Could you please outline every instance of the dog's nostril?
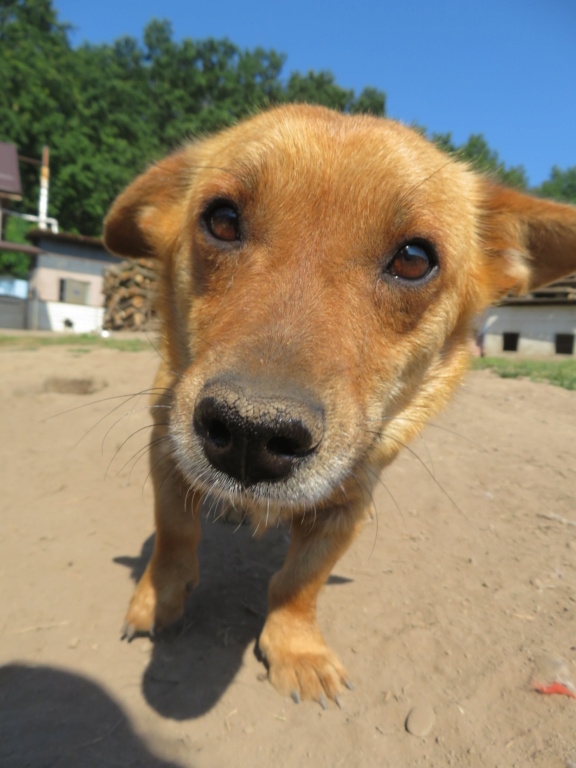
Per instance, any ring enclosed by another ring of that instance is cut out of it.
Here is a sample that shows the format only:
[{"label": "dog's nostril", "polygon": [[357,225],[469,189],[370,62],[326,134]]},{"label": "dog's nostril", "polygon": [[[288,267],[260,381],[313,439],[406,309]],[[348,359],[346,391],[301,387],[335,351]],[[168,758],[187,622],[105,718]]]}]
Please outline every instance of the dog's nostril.
[{"label": "dog's nostril", "polygon": [[294,458],[300,456],[306,451],[297,440],[290,438],[281,436],[277,436],[270,439],[266,444],[266,448],[269,453],[285,457]]},{"label": "dog's nostril", "polygon": [[230,443],[231,439],[231,434],[227,426],[220,420],[214,418],[207,421],[203,426],[204,437],[212,442],[216,447],[224,447]]},{"label": "dog's nostril", "polygon": [[195,410],[193,423],[196,433],[205,441],[210,444],[216,449],[226,448],[231,444],[233,437],[224,412],[217,402],[210,398],[204,398],[198,405]]}]

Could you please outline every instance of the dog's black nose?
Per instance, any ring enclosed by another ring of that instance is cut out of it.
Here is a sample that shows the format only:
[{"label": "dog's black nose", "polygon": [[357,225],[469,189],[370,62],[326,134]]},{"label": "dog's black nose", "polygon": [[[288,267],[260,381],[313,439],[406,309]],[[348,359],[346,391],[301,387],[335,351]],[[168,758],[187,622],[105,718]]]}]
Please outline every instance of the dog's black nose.
[{"label": "dog's black nose", "polygon": [[278,481],[289,477],[295,467],[316,451],[321,441],[324,429],[323,409],[306,397],[254,394],[258,388],[256,384],[249,385],[225,382],[211,382],[201,390],[195,406],[193,420],[194,429],[201,440],[207,458],[214,467],[242,483],[246,487],[262,481]]}]

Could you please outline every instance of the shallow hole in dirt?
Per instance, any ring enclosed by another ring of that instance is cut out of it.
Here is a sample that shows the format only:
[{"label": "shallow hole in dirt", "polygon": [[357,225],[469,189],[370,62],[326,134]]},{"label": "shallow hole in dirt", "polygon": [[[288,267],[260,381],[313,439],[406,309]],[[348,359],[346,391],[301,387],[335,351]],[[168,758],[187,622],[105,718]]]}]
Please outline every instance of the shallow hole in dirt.
[{"label": "shallow hole in dirt", "polygon": [[108,382],[104,380],[92,377],[86,378],[73,378],[51,377],[44,381],[43,391],[46,392],[65,394],[89,395],[97,392],[108,386]]}]

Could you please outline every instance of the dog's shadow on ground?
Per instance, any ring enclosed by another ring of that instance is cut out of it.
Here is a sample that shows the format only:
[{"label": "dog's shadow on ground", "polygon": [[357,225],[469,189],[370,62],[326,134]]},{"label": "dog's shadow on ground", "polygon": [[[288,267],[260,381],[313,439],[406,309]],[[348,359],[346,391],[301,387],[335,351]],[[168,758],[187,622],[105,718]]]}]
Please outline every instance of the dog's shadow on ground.
[{"label": "dog's shadow on ground", "polygon": [[[142,685],[146,701],[161,715],[179,720],[200,717],[212,708],[230,684],[240,667],[246,648],[258,638],[264,623],[267,607],[267,589],[271,575],[281,567],[289,545],[288,529],[271,529],[262,536],[255,536],[249,526],[204,519],[203,536],[199,550],[200,566],[200,583],[189,597],[183,619],[155,637],[151,662],[145,672]],[[114,562],[130,567],[135,583],[139,579],[152,552],[153,536],[144,543],[139,558],[117,557]]]}]

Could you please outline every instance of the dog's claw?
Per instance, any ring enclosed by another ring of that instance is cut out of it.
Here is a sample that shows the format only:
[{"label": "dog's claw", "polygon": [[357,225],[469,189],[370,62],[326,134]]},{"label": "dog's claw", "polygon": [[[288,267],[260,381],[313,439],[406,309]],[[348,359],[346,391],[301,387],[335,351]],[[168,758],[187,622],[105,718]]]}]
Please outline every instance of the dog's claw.
[{"label": "dog's claw", "polygon": [[133,640],[136,634],[136,628],[133,624],[129,624],[126,622],[122,625],[121,632],[121,638],[122,640],[126,639],[129,643]]},{"label": "dog's claw", "polygon": [[130,625],[127,630],[126,637],[129,642],[133,640],[136,635],[136,628],[132,625]]},{"label": "dog's claw", "polygon": [[299,692],[294,690],[290,693],[291,697],[294,702],[294,703],[299,704],[301,700]]},{"label": "dog's claw", "polygon": [[340,709],[345,709],[343,701],[340,695],[338,693],[335,697],[335,702]]},{"label": "dog's claw", "polygon": [[347,678],[343,680],[344,684],[348,689],[348,690],[353,691],[355,688],[354,684],[348,679]]},{"label": "dog's claw", "polygon": [[323,710],[327,710],[328,708],[328,703],[326,698],[324,694],[322,694],[319,699],[319,703]]}]

